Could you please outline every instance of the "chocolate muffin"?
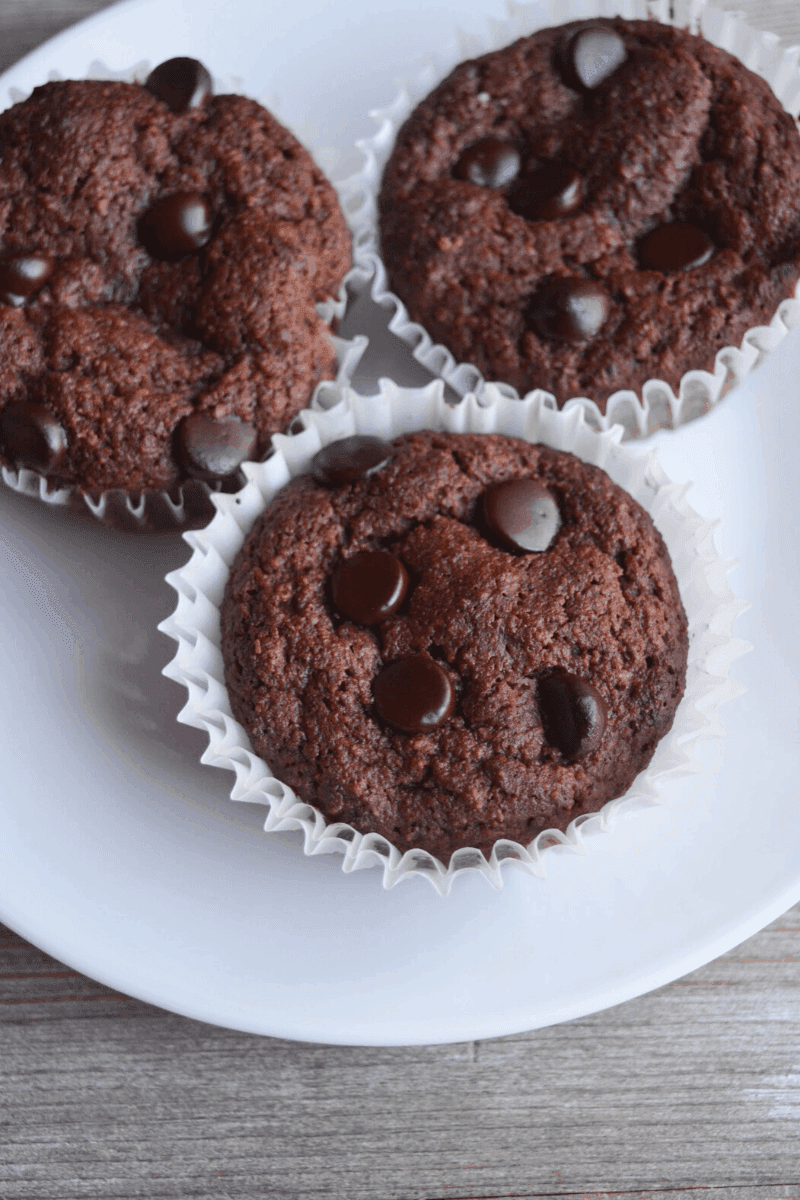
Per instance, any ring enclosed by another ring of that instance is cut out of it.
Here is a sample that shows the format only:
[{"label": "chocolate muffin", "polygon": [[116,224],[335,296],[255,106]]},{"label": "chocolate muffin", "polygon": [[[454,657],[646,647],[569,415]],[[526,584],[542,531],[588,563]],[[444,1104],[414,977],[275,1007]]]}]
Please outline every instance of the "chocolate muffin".
[{"label": "chocolate muffin", "polygon": [[273,772],[330,821],[381,834],[401,850],[422,847],[446,862],[459,846],[480,847],[486,854],[500,837],[528,845],[543,828],[561,828],[625,792],[670,727],[684,688],[688,647],[687,623],[666,547],[645,510],[602,471],[567,453],[504,436],[419,432],[388,443],[362,436],[332,443],[315,456],[311,474],[291,481],[257,521],[233,565],[221,610],[221,642],[232,712]]},{"label": "chocolate muffin", "polygon": [[109,489],[174,491],[186,479],[215,484],[233,479],[242,460],[261,457],[273,432],[284,429],[309,400],[318,381],[336,374],[335,350],[314,304],[336,293],[350,262],[349,236],[333,189],[295,138],[255,101],[238,95],[212,95],[210,75],[195,59],[173,59],[152,71],[145,84],[99,81],[50,82],[0,116],[0,459],[7,467],[29,467],[53,482],[97,493]]},{"label": "chocolate muffin", "polygon": [[716,353],[771,317],[800,277],[800,137],[795,123],[765,83],[731,55],[696,36],[656,21],[597,20],[544,30],[458,67],[417,107],[400,131],[385,172],[379,202],[382,253],[392,288],[418,322],[459,360],[476,365],[486,378],[513,384],[520,394],[542,386],[563,402],[574,395],[591,397],[603,412],[610,394],[660,378],[677,390],[682,374],[695,367],[713,371]]}]

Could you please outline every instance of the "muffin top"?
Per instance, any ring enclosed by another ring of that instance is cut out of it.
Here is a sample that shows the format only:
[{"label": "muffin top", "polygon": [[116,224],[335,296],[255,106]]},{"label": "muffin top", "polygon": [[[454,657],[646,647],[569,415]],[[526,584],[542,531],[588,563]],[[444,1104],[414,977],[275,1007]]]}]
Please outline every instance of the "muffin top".
[{"label": "muffin top", "polygon": [[29,466],[52,480],[94,490],[174,489],[186,477],[215,482],[232,474],[244,458],[257,458],[266,450],[270,434],[284,427],[306,405],[318,380],[335,374],[335,354],[314,303],[336,293],[349,264],[349,236],[333,189],[295,138],[260,105],[240,95],[212,95],[210,76],[194,59],[176,59],[154,70],[145,85],[91,81],[49,83],[0,115],[0,457],[7,466]]},{"label": "muffin top", "polygon": [[463,63],[417,107],[401,130],[385,172],[380,199],[381,247],[392,287],[418,321],[459,360],[474,363],[488,379],[506,381],[523,393],[540,386],[564,400],[587,395],[603,408],[610,393],[659,377],[676,389],[684,371],[694,368],[713,369],[716,351],[740,341],[746,329],[767,322],[800,277],[800,134],[766,83],[726,52],[687,32],[657,23],[612,19],[546,29],[489,55]]},{"label": "muffin top", "polygon": [[421,432],[388,443],[359,438],[333,443],[315,458],[312,474],[290,482],[256,522],[234,564],[222,606],[222,647],[232,711],[275,774],[331,820],[383,835],[401,850],[420,846],[446,861],[462,845],[489,850],[500,837],[528,844],[543,828],[558,827],[624,793],[669,728],[685,686],[687,623],[666,547],[646,512],[602,471],[565,453],[505,436]]}]

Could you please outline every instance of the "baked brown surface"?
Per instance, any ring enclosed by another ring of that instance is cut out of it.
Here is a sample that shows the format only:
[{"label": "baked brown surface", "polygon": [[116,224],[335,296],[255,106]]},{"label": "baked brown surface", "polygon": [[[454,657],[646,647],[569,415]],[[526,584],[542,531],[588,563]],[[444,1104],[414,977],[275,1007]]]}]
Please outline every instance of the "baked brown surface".
[{"label": "baked brown surface", "polygon": [[[40,291],[21,302],[0,302],[0,414],[11,405],[32,404],[54,415],[66,436],[66,448],[47,477],[92,491],[172,489],[193,470],[175,451],[176,427],[196,411],[218,420],[234,416],[255,427],[256,457],[267,449],[270,433],[284,428],[308,401],[318,380],[335,375],[335,355],[314,303],[336,293],[350,262],[350,239],[333,189],[292,135],[255,101],[236,95],[211,96],[180,113],[139,84],[85,81],[48,83],[0,116],[0,265],[28,255],[48,259],[53,267]],[[175,261],[152,257],[143,245],[142,218],[162,199],[179,194],[199,196],[209,209],[212,232],[206,246]],[[6,445],[3,462],[15,465]]]},{"label": "baked brown surface", "polygon": [[[366,478],[341,486],[324,486],[305,475],[285,487],[252,529],[233,567],[222,607],[222,646],[232,710],[276,775],[332,820],[382,834],[402,850],[421,846],[447,861],[455,848],[471,844],[487,851],[502,836],[527,844],[545,827],[565,828],[572,819],[625,792],[670,726],[685,685],[687,624],[666,548],[647,514],[603,472],[567,454],[509,437],[422,432],[395,440],[388,462]],[[421,656],[443,672],[454,692],[453,713],[425,732],[403,733],[377,714],[373,687],[386,665]],[[520,554],[501,548],[483,518],[483,496],[490,484],[532,477],[557,501],[561,525],[546,551]],[[331,600],[336,569],[362,551],[389,550],[404,565],[411,583],[400,610],[379,624],[367,626],[344,617]],[[582,758],[559,750],[543,712],[543,682],[567,673],[587,681],[606,710],[603,736]]]},{"label": "baked brown surface", "polygon": [[[474,362],[487,379],[507,381],[522,393],[541,386],[563,400],[584,394],[604,406],[610,393],[659,377],[675,388],[688,368],[712,369],[718,349],[739,344],[746,329],[769,321],[800,275],[800,140],[796,125],[764,82],[727,53],[684,31],[659,24],[616,19],[589,24],[618,33],[627,59],[594,89],[576,90],[565,85],[564,54],[581,24],[544,30],[513,45],[461,65],[415,110],[400,132],[384,176],[380,201],[382,253],[392,286],[414,318],[461,361]],[[609,297],[609,310],[598,334],[574,344],[544,334],[532,313],[551,280],[564,276],[599,282]],[[521,183],[543,164],[567,164],[581,175],[584,197],[578,209],[553,219],[527,218],[514,211]],[[654,228],[676,221],[691,223],[712,240],[713,255],[704,266],[663,272],[645,266],[641,240]],[[487,137],[513,146],[520,157],[519,173],[502,187],[485,187],[457,177],[461,156]]]}]

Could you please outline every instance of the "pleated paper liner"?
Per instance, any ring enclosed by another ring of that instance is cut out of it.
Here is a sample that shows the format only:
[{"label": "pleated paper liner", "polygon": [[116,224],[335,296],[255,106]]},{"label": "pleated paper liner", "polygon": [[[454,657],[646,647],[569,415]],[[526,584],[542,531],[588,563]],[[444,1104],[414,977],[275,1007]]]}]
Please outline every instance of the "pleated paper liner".
[{"label": "pleated paper liner", "polygon": [[[173,493],[149,489],[130,492],[120,489],[95,492],[75,486],[60,486],[28,468],[11,469],[0,465],[3,482],[14,491],[101,522],[105,525],[125,532],[148,533],[167,533],[204,526],[212,519],[215,510],[210,498],[220,487],[195,480],[184,481]],[[329,328],[337,362],[336,384],[348,385],[368,344],[368,338],[360,336],[347,340],[336,337],[333,332],[344,315],[348,302],[348,290],[361,276],[352,267],[343,280],[337,296],[317,305],[317,311]],[[111,71],[102,62],[92,62],[85,75],[86,79],[144,83],[153,65],[144,60],[126,71]],[[214,94],[242,93],[241,80],[226,77],[214,79]],[[16,103],[26,98],[26,94],[13,87],[10,91],[10,102]],[[58,71],[48,73],[47,82],[58,81],[64,78]],[[314,397],[328,381],[322,381],[315,390]],[[314,148],[306,147],[314,158]]]},{"label": "pleated paper liner", "polygon": [[[420,389],[404,389],[382,379],[378,396],[361,397],[345,386],[329,385],[320,390],[314,409],[302,413],[300,434],[273,438],[275,453],[263,463],[245,465],[248,484],[237,494],[212,497],[217,513],[207,529],[183,535],[194,551],[190,563],[166,577],[179,596],[175,612],[158,627],[177,641],[177,652],[163,673],[186,687],[189,698],[178,720],[206,731],[209,741],[201,761],[236,773],[231,799],[267,806],[265,831],[301,829],[306,855],[340,852],[344,872],[380,865],[386,889],[413,875],[422,875],[443,895],[461,871],[478,871],[495,887],[502,887],[502,868],[509,863],[545,880],[548,847],[559,844],[581,854],[591,851],[592,836],[605,834],[615,819],[659,802],[660,782],[701,769],[693,750],[698,737],[724,734],[716,708],[744,690],[728,673],[731,662],[750,647],[731,633],[734,620],[748,605],[733,596],[726,575],[735,563],[721,561],[713,545],[713,526],[698,516],[685,501],[686,488],[670,483],[653,454],[636,457],[620,445],[621,427],[598,433],[587,422],[580,406],[567,413],[553,412],[540,393],[519,402],[487,387],[480,402],[471,395],[455,406],[446,403],[441,380]],[[671,731],[662,739],[651,762],[625,795],[609,802],[597,813],[576,818],[565,831],[545,830],[526,846],[510,840],[497,841],[488,859],[477,847],[457,849],[447,865],[423,849],[401,852],[384,837],[332,823],[274,775],[267,764],[253,753],[247,733],[232,715],[225,684],[220,642],[219,610],[231,565],[253,523],[290,479],[307,471],[314,454],[327,443],[358,432],[388,439],[420,429],[506,434],[571,452],[603,469],[649,512],[667,544],[689,623],[689,653],[686,688]]]},{"label": "pleated paper liner", "polygon": [[[155,490],[132,492],[116,489],[97,493],[74,486],[56,487],[46,478],[27,468],[11,469],[0,465],[3,482],[14,491],[73,512],[80,516],[98,520],[110,528],[131,533],[172,533],[184,529],[201,528],[211,520],[215,511],[211,498],[220,488],[197,480],[185,480],[174,493]],[[349,383],[367,346],[367,338],[360,336],[348,341],[332,336],[338,366],[335,383],[344,387]],[[344,311],[346,299],[325,302],[327,308]],[[315,396],[331,382],[322,381],[315,390]]]},{"label": "pleated paper liner", "polygon": [[[509,3],[506,21],[491,20],[489,32],[485,38],[459,34],[438,53],[429,56],[388,107],[371,112],[379,128],[371,138],[357,142],[365,160],[362,169],[336,186],[352,230],[358,286],[377,304],[391,313],[389,329],[413,350],[414,358],[461,396],[471,392],[480,397],[488,383],[475,365],[457,362],[446,346],[435,344],[424,328],[412,320],[401,299],[391,291],[380,251],[377,202],[384,168],[394,146],[398,130],[414,109],[460,62],[498,49],[543,28],[600,17],[620,16],[627,19],[652,19],[697,33],[741,60],[748,68],[766,80],[785,109],[796,118],[800,112],[800,46],[782,48],[776,35],[753,30],[738,13],[724,11],[698,0],[537,0],[529,4]],[[562,406],[565,412],[579,406],[594,429],[606,430],[622,424],[626,438],[642,438],[660,428],[676,428],[705,414],[762,361],[800,321],[800,282],[792,295],[782,301],[768,326],[756,326],[745,333],[739,346],[728,346],[716,353],[714,371],[694,369],[683,374],[677,393],[664,380],[647,380],[640,393],[626,389],[615,392],[608,400],[604,414],[591,397],[572,397]],[[505,395],[517,399],[517,390],[500,380],[493,383]],[[555,410],[556,398],[549,394],[543,402]]]}]

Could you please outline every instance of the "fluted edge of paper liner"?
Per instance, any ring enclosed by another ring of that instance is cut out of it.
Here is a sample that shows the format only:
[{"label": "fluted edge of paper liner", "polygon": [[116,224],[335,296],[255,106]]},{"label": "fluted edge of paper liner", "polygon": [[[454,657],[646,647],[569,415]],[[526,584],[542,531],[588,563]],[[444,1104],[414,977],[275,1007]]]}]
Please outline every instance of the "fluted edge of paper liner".
[{"label": "fluted edge of paper liner", "polygon": [[[136,532],[154,529],[160,532],[177,531],[194,519],[193,510],[207,511],[214,487],[196,480],[184,481],[173,495],[165,491],[149,489],[128,492],[122,489],[93,492],[74,485],[61,487],[54,486],[43,476],[28,468],[10,469],[0,464],[0,475],[5,485],[18,493],[58,507],[68,507],[110,526]],[[337,363],[336,384],[343,386],[349,385],[368,344],[368,339],[362,334],[346,340],[330,333]],[[348,289],[357,285],[362,276],[355,264],[342,280],[338,294],[316,305],[317,312],[329,327],[343,318],[348,302]],[[100,61],[93,61],[86,70],[85,79],[144,83],[151,69],[151,62],[144,60],[127,70],[113,71]],[[241,81],[231,77],[214,77],[214,94],[242,93]],[[10,88],[12,104],[24,100],[28,95],[16,88]],[[58,71],[50,71],[46,82],[59,81],[64,78]],[[314,404],[320,388],[330,381],[320,381],[309,403]],[[309,153],[316,159],[315,148],[307,146]]]},{"label": "fluted edge of paper liner", "polygon": [[[716,709],[745,690],[729,674],[730,663],[751,647],[733,635],[733,622],[749,605],[733,596],[726,576],[735,563],[722,561],[714,547],[713,526],[693,511],[684,498],[688,487],[671,484],[653,453],[635,456],[620,445],[623,431],[618,427],[599,434],[588,424],[580,407],[565,413],[553,412],[539,393],[518,402],[488,387],[480,403],[471,394],[456,406],[446,403],[441,380],[420,389],[406,389],[381,379],[377,396],[364,397],[333,384],[322,390],[315,408],[301,413],[302,433],[273,437],[274,453],[263,463],[245,465],[248,484],[238,493],[213,496],[217,514],[206,529],[183,534],[194,553],[188,564],[166,576],[178,595],[177,608],[158,628],[177,642],[177,651],[163,673],[186,688],[189,697],[177,720],[206,731],[209,741],[201,762],[236,772],[230,799],[268,806],[265,831],[302,829],[306,855],[340,852],[345,873],[380,864],[386,889],[413,875],[422,875],[444,896],[458,873],[477,870],[496,888],[502,887],[502,866],[511,862],[545,881],[548,846],[560,845],[582,855],[588,851],[592,835],[606,830],[619,814],[659,803],[659,782],[700,770],[694,747],[698,738],[725,734]],[[381,835],[359,832],[344,824],[329,824],[316,808],[304,802],[253,753],[247,733],[232,715],[225,684],[220,642],[219,610],[231,565],[255,520],[284,485],[307,470],[314,454],[327,443],[358,432],[388,439],[420,429],[506,434],[571,452],[603,469],[649,512],[668,546],[689,623],[689,652],[686,689],[670,732],[662,739],[651,762],[624,796],[607,803],[598,813],[577,817],[565,831],[544,830],[527,846],[508,840],[497,841],[488,859],[478,848],[456,850],[447,866],[428,852],[414,849],[402,853]]]},{"label": "fluted edge of paper liner", "polygon": [[[538,0],[528,4],[507,3],[507,20],[491,20],[484,38],[458,31],[441,53],[427,56],[412,79],[404,81],[392,104],[369,113],[379,126],[374,136],[356,142],[365,162],[359,171],[337,184],[343,210],[352,228],[355,264],[354,285],[391,314],[388,329],[410,347],[417,360],[461,396],[471,392],[481,397],[488,383],[475,365],[458,362],[446,347],[434,342],[423,326],[413,321],[401,299],[390,290],[386,269],[380,255],[377,203],[383,168],[393,148],[399,128],[421,100],[461,61],[498,49],[541,28],[596,17],[620,16],[629,19],[653,19],[698,33],[735,56],[768,83],[786,110],[796,118],[800,112],[800,46],[781,47],[777,35],[753,30],[738,12],[725,12],[700,0],[549,0]],[[621,424],[625,438],[643,438],[658,429],[678,427],[704,414],[754,369],[800,322],[800,281],[792,294],[780,303],[769,325],[750,328],[737,346],[726,346],[717,352],[713,371],[690,369],[682,377],[676,394],[667,382],[655,379],[645,382],[640,393],[625,388],[609,396],[604,414],[591,397],[572,397],[562,406],[565,411],[581,407],[589,424],[602,432]],[[515,388],[497,380],[492,385],[511,398],[520,398]],[[555,411],[558,402],[548,393],[543,402]]]}]

